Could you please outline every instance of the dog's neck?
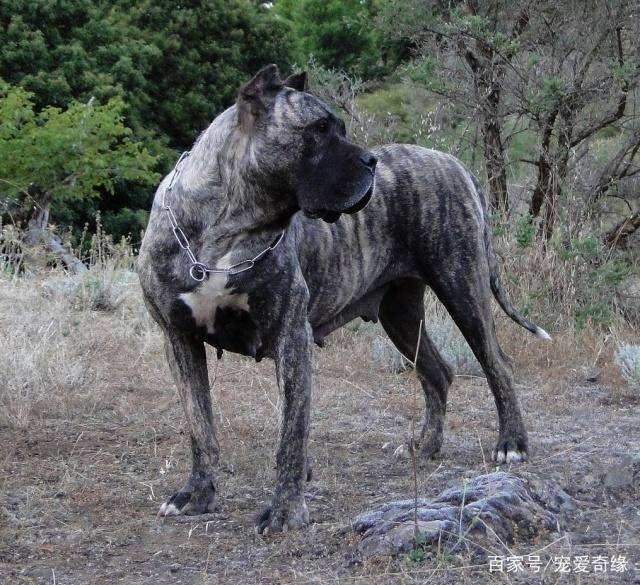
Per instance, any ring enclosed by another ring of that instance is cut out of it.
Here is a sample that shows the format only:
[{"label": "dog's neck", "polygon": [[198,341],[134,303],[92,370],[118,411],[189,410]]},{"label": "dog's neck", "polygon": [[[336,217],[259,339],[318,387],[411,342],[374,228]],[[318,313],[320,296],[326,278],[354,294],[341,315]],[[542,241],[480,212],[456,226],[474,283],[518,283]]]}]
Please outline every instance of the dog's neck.
[{"label": "dog's neck", "polygon": [[212,242],[220,242],[255,235],[263,235],[270,237],[287,226],[297,209],[295,205],[260,186],[264,184],[247,138],[242,135],[235,122],[236,114],[234,106],[216,118],[195,144],[190,154],[181,167],[175,190],[180,192],[180,210],[189,217],[191,222],[195,219],[206,232],[206,239]]}]

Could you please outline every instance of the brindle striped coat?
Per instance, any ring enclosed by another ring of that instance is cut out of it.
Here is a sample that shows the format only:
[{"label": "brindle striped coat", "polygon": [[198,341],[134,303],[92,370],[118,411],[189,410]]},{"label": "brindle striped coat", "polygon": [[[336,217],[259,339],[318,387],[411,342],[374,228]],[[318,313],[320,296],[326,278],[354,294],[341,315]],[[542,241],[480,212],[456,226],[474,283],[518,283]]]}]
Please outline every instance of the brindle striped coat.
[{"label": "brindle striped coat", "polygon": [[[517,313],[500,284],[496,259],[491,247],[486,197],[470,172],[453,156],[411,145],[390,145],[367,152],[345,138],[344,124],[319,100],[307,92],[303,73],[280,82],[275,66],[266,67],[240,91],[237,104],[219,116],[199,139],[174,180],[169,202],[200,263],[220,269],[256,255],[284,231],[283,241],[250,270],[237,274],[211,273],[203,283],[189,277],[190,262],[176,240],[161,201],[172,174],[159,187],[139,256],[138,269],[147,307],[165,333],[167,357],[183,403],[192,445],[193,468],[184,486],[161,506],[160,515],[213,511],[219,450],[212,413],[204,344],[259,358],[275,359],[278,383],[283,395],[283,421],[277,457],[277,481],[273,499],[260,516],[257,525],[259,532],[288,530],[308,523],[303,484],[309,472],[306,452],[311,391],[311,352],[330,332],[359,316],[380,321],[396,347],[413,361],[423,312],[424,287],[429,286],[447,308],[483,367],[496,402],[500,431],[493,457],[500,463],[526,459],[527,437],[513,387],[510,363],[497,342],[491,308],[492,295],[513,320],[542,338],[548,335]],[[426,411],[419,445],[425,458],[440,450],[451,370],[422,326],[416,369],[424,390]]]}]

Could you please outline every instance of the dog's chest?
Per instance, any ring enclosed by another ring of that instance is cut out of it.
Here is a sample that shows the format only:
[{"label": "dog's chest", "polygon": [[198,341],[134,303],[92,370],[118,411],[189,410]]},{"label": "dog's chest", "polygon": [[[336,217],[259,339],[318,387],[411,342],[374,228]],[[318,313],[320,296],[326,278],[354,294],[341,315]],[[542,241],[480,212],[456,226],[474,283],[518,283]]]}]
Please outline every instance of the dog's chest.
[{"label": "dog's chest", "polygon": [[219,309],[231,309],[237,311],[249,312],[248,295],[244,293],[234,293],[232,288],[228,287],[228,276],[221,274],[213,274],[193,291],[180,294],[179,297],[189,309],[197,327],[206,329],[207,333],[212,334],[216,331],[216,317]]},{"label": "dog's chest", "polygon": [[261,346],[259,333],[250,312],[249,297],[247,293],[237,292],[228,285],[228,277],[223,274],[211,274],[209,278],[192,291],[179,294],[178,298],[187,309],[198,334],[208,343],[217,348],[256,357]]}]

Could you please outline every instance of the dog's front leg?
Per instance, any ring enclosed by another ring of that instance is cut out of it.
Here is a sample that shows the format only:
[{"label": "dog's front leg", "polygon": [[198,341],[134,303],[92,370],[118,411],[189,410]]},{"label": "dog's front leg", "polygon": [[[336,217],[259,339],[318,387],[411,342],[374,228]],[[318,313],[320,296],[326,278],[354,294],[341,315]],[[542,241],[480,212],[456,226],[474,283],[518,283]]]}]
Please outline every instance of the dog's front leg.
[{"label": "dog's front leg", "polygon": [[214,511],[214,503],[216,484],[216,472],[219,456],[219,447],[215,433],[212,410],[205,349],[203,343],[174,330],[165,330],[165,351],[172,374],[180,395],[190,436],[192,455],[192,470],[183,488],[171,496],[160,508],[159,515],[166,516],[185,514],[200,514]]},{"label": "dog's front leg", "polygon": [[276,367],[278,382],[283,398],[283,407],[279,446],[277,454],[277,480],[275,492],[271,503],[258,518],[256,528],[259,533],[281,532],[302,527],[309,522],[309,514],[305,501],[303,488],[306,475],[306,457],[311,396],[311,368],[312,334],[310,325],[306,322],[286,332],[281,336],[276,352]]}]

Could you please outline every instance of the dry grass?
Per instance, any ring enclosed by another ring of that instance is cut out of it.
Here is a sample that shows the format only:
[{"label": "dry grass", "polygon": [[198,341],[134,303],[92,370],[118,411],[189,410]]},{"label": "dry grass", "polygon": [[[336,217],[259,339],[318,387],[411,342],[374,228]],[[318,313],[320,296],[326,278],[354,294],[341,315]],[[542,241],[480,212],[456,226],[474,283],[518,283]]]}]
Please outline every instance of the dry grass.
[{"label": "dry grass", "polygon": [[[58,582],[197,583],[418,583],[468,583],[501,582],[473,559],[442,554],[420,565],[389,558],[360,560],[355,540],[336,534],[336,529],[367,508],[387,499],[412,497],[413,483],[409,461],[392,457],[393,450],[409,436],[412,418],[413,374],[380,370],[371,361],[372,341],[380,332],[379,327],[352,325],[332,335],[326,349],[315,353],[315,386],[310,449],[314,464],[314,480],[307,489],[313,524],[302,532],[264,540],[253,535],[253,519],[272,490],[280,399],[272,365],[226,354],[219,363],[210,352],[210,377],[222,457],[219,491],[220,510],[211,523],[157,524],[153,517],[163,499],[180,485],[189,467],[189,448],[181,413],[162,353],[160,334],[145,312],[126,257],[105,256],[84,279],[70,279],[58,272],[0,279],[0,461],[0,579],[20,583]],[[527,470],[570,486],[585,506],[577,526],[594,538],[586,543],[569,534],[545,552],[585,551],[602,541],[607,551],[637,541],[640,533],[632,497],[603,492],[599,477],[620,452],[637,452],[640,448],[637,420],[640,405],[614,365],[616,348],[633,339],[633,332],[615,320],[605,331],[592,327],[578,333],[566,325],[567,314],[553,323],[554,343],[544,344],[501,317],[498,332],[516,364],[518,387],[534,451]],[[459,377],[452,387],[442,459],[420,467],[417,478],[419,494],[432,497],[448,484],[488,469],[484,456],[491,450],[497,428],[492,397],[482,377]],[[520,282],[523,296],[536,289],[535,258],[524,259]],[[104,289],[115,291],[118,302],[99,307],[93,300]],[[430,323],[445,323],[442,311],[427,301]],[[549,543],[510,543],[512,549],[526,553]],[[594,367],[600,372],[596,383],[586,381]]]},{"label": "dry grass", "polygon": [[[130,361],[134,352],[142,353],[151,345],[158,344],[157,333],[153,332],[151,323],[140,302],[135,281],[130,278],[120,282],[122,301],[117,310],[109,313],[76,309],[77,305],[86,306],[96,287],[92,280],[95,276],[91,273],[82,279],[67,276],[21,278],[14,282],[0,279],[0,343],[3,349],[0,355],[0,370],[4,373],[0,393],[0,422],[26,428],[34,419],[84,416],[114,405],[118,400],[112,388],[120,388],[130,374]],[[121,363],[123,347],[127,347],[126,363]]]},{"label": "dry grass", "polygon": [[603,248],[600,242],[590,234],[567,242],[545,244],[535,239],[522,249],[510,234],[494,238],[494,246],[500,259],[503,284],[510,292],[515,305],[528,316],[550,332],[593,330],[601,333],[609,328],[624,329],[624,323],[617,312],[615,300],[616,286],[629,275],[640,272],[640,257],[635,249],[614,251]]}]

